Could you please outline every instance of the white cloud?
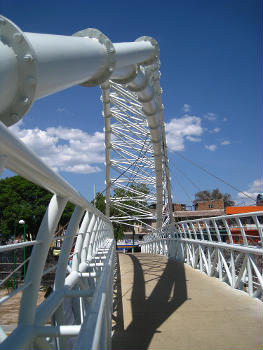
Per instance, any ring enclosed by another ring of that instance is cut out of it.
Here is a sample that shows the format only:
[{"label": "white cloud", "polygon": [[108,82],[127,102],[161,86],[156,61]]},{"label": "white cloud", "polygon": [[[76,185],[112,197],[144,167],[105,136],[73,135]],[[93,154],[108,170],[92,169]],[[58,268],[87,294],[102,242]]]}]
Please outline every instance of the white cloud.
[{"label": "white cloud", "polygon": [[[242,192],[244,193],[239,192],[238,195],[239,201],[241,198],[244,202],[244,204],[255,204],[252,199],[257,200],[256,199],[257,195],[259,194],[263,194],[263,176],[262,178],[254,180],[251,184],[248,185],[248,189],[245,191]],[[251,199],[246,196],[252,197],[253,198]]]},{"label": "white cloud", "polygon": [[61,113],[65,111],[65,108],[59,107],[57,108],[57,112]]},{"label": "white cloud", "polygon": [[206,113],[208,114],[204,115],[204,118],[209,119],[207,120],[213,121],[217,119],[216,114],[212,113]]},{"label": "white cloud", "polygon": [[184,144],[186,138],[191,141],[197,142],[199,139],[195,137],[202,135],[203,131],[201,124],[201,118],[195,116],[191,116],[186,114],[181,118],[173,118],[170,122],[165,125],[167,144],[170,149],[174,151],[179,151],[184,149]]},{"label": "white cloud", "polygon": [[225,140],[221,142],[221,145],[229,145],[230,143],[230,141],[229,140]]},{"label": "white cloud", "polygon": [[225,117],[224,119],[223,117],[223,122],[225,122],[229,120]]},{"label": "white cloud", "polygon": [[96,164],[100,163],[104,163],[104,132],[96,132],[92,135],[89,134],[79,129],[59,127],[53,127],[42,130],[38,128],[30,129],[24,129],[22,121],[9,128],[18,137],[45,162],[56,171],[61,171],[77,173],[90,173],[97,172],[101,170]]},{"label": "white cloud", "polygon": [[217,133],[222,129],[218,127],[214,128],[214,129],[209,131],[209,133],[213,134],[211,133]]},{"label": "white cloud", "polygon": [[205,148],[209,150],[210,151],[215,151],[217,148],[217,146],[213,144],[211,145],[205,145]]},{"label": "white cloud", "polygon": [[201,138],[194,137],[190,136],[186,136],[186,139],[193,142],[200,142],[201,140]]},{"label": "white cloud", "polygon": [[184,104],[182,110],[183,108],[183,110],[185,113],[190,112],[191,106],[188,104]]}]

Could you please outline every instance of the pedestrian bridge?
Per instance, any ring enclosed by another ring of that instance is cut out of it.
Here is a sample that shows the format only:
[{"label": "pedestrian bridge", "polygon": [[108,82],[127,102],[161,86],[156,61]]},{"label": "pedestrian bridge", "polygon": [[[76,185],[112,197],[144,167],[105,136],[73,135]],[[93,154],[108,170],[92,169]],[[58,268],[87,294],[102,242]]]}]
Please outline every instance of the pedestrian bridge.
[{"label": "pedestrian bridge", "polygon": [[[1,62],[0,97],[0,170],[8,169],[49,191],[53,194],[34,240],[0,246],[0,254],[30,247],[33,253],[0,282],[1,286],[28,264],[24,280],[18,287],[0,299],[0,306],[21,293],[18,319],[10,334],[5,331],[5,327],[0,327],[0,349],[62,350],[67,349],[136,349],[159,348],[182,349],[232,349],[261,348],[262,340],[259,330],[262,325],[262,304],[260,300],[263,294],[262,261],[263,249],[262,212],[199,219],[191,221],[175,222],[173,214],[167,151],[163,118],[163,106],[161,101],[159,46],[152,37],[140,37],[133,42],[114,43],[100,31],[92,28],[85,29],[70,36],[30,33],[25,33],[7,18],[0,16],[0,40]],[[22,118],[36,100],[77,84],[86,87],[101,86],[105,137],[105,161],[106,169],[105,184],[106,210],[103,214],[25,145],[9,128]],[[148,233],[142,243],[142,255],[119,255],[121,278],[118,274],[118,266],[115,250],[114,229],[125,226],[142,226]],[[42,303],[37,304],[43,277],[52,271],[56,273],[50,294]],[[69,201],[75,208],[65,231],[57,234],[56,230],[65,207]],[[50,245],[57,240],[63,241],[57,263],[47,267]]]},{"label": "pedestrian bridge", "polygon": [[120,268],[120,278],[116,290],[117,298],[115,308],[112,344],[113,350],[126,349],[182,349],[187,350],[202,349],[206,350],[215,349],[260,349],[263,344],[262,330],[263,324],[263,315],[262,302],[256,299],[252,300],[246,293],[232,289],[229,285],[225,284],[194,269],[188,265],[160,255],[139,253],[135,254],[119,254]]}]

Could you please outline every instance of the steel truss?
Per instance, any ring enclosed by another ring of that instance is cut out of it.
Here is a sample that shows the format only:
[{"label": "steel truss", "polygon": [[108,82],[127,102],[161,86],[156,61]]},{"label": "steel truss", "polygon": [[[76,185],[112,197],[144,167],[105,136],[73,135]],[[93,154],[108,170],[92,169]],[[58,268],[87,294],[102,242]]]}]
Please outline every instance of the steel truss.
[{"label": "steel truss", "polygon": [[[137,76],[130,82],[121,84],[119,79],[113,79],[102,85],[102,99],[104,107],[105,131],[106,177],[106,213],[112,221],[132,226],[136,223],[143,226],[145,230],[154,229],[150,224],[156,221],[156,229],[160,228],[172,221],[172,213],[170,184],[162,110],[159,66],[157,63],[147,66],[136,67]],[[114,209],[114,215],[110,217],[110,208]]]}]

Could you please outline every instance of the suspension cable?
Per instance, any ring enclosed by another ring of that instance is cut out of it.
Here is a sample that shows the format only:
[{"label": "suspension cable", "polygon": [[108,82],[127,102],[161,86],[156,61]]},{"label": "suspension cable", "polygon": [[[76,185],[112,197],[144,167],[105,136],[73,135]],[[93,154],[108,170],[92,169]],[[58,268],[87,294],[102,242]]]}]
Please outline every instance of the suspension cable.
[{"label": "suspension cable", "polygon": [[[182,158],[186,161],[187,161],[201,170],[206,173],[220,181],[226,185],[227,185],[236,191],[243,194],[243,195],[252,200],[254,201],[252,202],[256,202],[256,199],[250,196],[225,180],[212,173],[212,172],[206,169],[202,166],[198,164],[190,159],[184,156],[177,151],[174,151],[175,153],[176,154]],[[172,151],[171,148],[170,151]]]}]

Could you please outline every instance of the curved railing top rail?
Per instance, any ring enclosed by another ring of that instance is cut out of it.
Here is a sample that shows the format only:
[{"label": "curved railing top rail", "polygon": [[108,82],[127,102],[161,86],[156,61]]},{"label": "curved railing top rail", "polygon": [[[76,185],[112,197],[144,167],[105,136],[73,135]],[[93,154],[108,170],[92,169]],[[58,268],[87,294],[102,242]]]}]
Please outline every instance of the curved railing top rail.
[{"label": "curved railing top rail", "polygon": [[[8,338],[0,326],[0,349],[26,349],[32,346],[41,349],[53,349],[58,348],[53,344],[60,343],[59,348],[71,347],[64,338],[65,334],[72,337],[77,336],[76,347],[78,342],[85,343],[86,334],[87,328],[89,336],[86,342],[92,346],[88,348],[96,348],[106,342],[106,347],[110,347],[110,331],[104,324],[111,322],[112,296],[112,280],[114,264],[114,253],[115,249],[113,228],[109,219],[93,206],[62,178],[51,169],[18,139],[0,122],[0,171],[6,167],[32,182],[54,193],[41,223],[35,241],[19,243],[2,247],[0,253],[6,253],[20,248],[33,247],[32,253],[6,278],[13,277],[25,264],[29,263],[20,286],[10,294],[0,299],[0,304],[4,303],[19,292],[23,291],[17,326]],[[49,268],[50,260],[50,244],[58,239],[54,237],[55,231],[65,207],[68,201],[76,205],[66,231],[60,236],[60,240],[63,242],[57,264]],[[41,305],[37,307],[37,300],[42,277],[52,270],[56,271],[53,291]],[[91,308],[93,313],[103,312],[108,315],[106,319],[93,318],[90,312]],[[76,309],[73,305],[77,301],[81,307]],[[104,301],[100,306],[103,295],[107,295]],[[51,320],[51,326],[46,325],[47,320]],[[69,313],[71,320],[67,319]],[[64,307],[67,315],[64,314]],[[92,332],[89,327],[93,327]]]},{"label": "curved railing top rail", "polygon": [[89,211],[103,218],[110,223],[109,219],[93,206],[76,190],[65,180],[63,178],[50,168],[33,152],[20,140],[9,131],[7,127],[0,121],[0,137],[1,141],[0,146],[0,172],[5,167],[34,183],[46,189],[51,192],[66,198],[74,204],[84,208],[88,208]]},{"label": "curved railing top rail", "polygon": [[157,233],[147,235],[142,245],[142,251],[149,253],[163,254],[189,264],[194,268],[198,269],[227,283],[234,288],[245,291],[251,296],[260,298],[263,293],[263,264],[262,260],[263,252],[263,212],[253,212],[249,213],[229,215],[191,220],[186,220],[178,222]]},{"label": "curved railing top rail", "polygon": [[195,219],[187,220],[182,220],[175,223],[176,224],[180,224],[190,222],[190,221],[194,223],[195,222],[214,220],[220,220],[228,218],[229,219],[237,217],[245,217],[258,216],[263,214],[263,212],[261,211],[254,211],[256,212],[242,213],[227,215],[225,215],[209,217]]}]

